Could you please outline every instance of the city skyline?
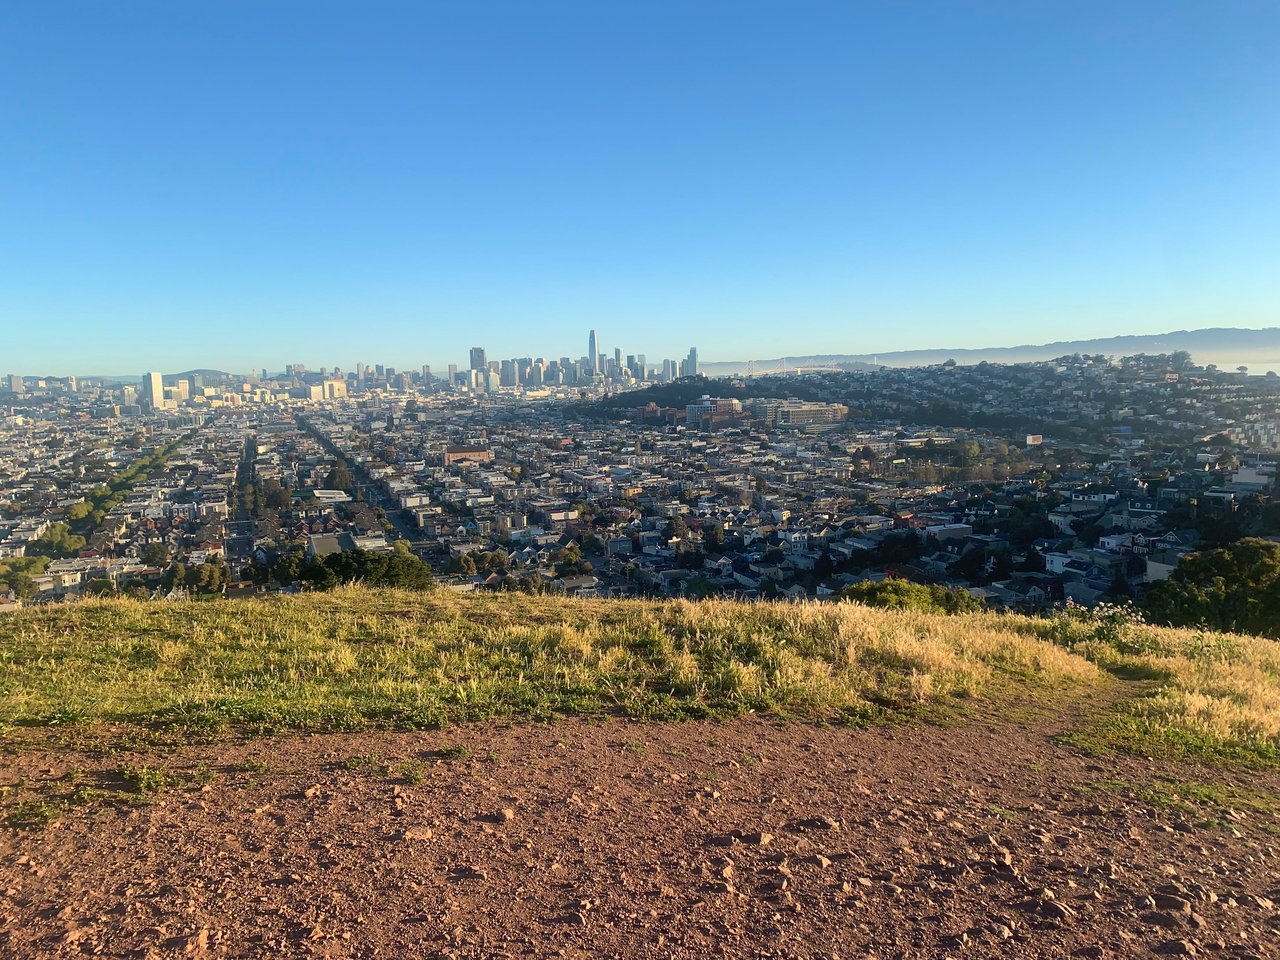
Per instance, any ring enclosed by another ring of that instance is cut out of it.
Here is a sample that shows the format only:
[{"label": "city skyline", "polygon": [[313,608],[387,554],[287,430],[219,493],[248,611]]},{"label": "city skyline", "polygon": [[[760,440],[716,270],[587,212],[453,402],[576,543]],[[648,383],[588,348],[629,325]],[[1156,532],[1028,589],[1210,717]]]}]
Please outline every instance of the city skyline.
[{"label": "city skyline", "polygon": [[[915,351],[888,351],[883,354],[788,354],[790,358],[903,366],[926,365],[958,358],[958,362],[1022,362],[1083,352],[1116,356],[1138,353],[1170,353],[1185,350],[1201,361],[1229,369],[1244,364],[1261,373],[1280,370],[1280,327],[1257,328],[1212,328],[1166,332],[1150,335],[1121,335],[1088,340],[1056,341],[1048,343],[1007,343],[987,347],[950,345]],[[441,362],[420,362],[415,358],[381,357],[382,362],[352,361],[336,357],[273,357],[262,363],[239,363],[222,368],[199,362],[161,369],[166,376],[204,370],[236,375],[286,375],[296,365],[311,371],[339,368],[361,375],[363,367],[392,367],[398,370],[432,370],[469,369],[472,346],[462,356]],[[699,369],[712,369],[711,375],[762,374],[809,365],[805,363],[781,364],[782,357],[742,357],[730,360],[716,355],[698,357]],[[33,371],[12,367],[0,371],[0,376],[57,379],[71,376],[89,379],[140,380],[138,370],[105,372],[91,369],[49,369]],[[502,346],[491,355],[498,363],[519,358],[552,360],[577,359],[568,354],[547,349],[521,352]],[[588,332],[588,352],[608,353],[592,343],[601,341],[595,327]],[[631,354],[643,364],[651,354],[634,350]],[[629,350],[617,344],[612,349],[626,358]],[[666,357],[653,353],[658,368]],[[154,369],[154,365],[143,363],[143,368]]]}]

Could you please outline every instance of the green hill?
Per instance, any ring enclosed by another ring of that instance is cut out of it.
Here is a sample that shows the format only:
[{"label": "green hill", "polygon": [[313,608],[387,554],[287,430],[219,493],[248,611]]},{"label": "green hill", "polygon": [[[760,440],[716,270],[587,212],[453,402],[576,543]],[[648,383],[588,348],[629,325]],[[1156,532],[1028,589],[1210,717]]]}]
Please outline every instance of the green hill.
[{"label": "green hill", "polygon": [[226,602],[92,600],[0,614],[0,723],[10,726],[145,724],[181,729],[191,736],[373,727],[425,727],[492,717],[545,719],[564,714],[615,715],[658,720],[723,717],[754,711],[819,722],[861,723],[902,715],[944,716],[984,704],[1029,705],[1060,694],[1116,703],[1087,745],[1270,762],[1280,757],[1280,644],[1259,638],[1149,627],[1115,611],[1040,619],[984,613],[947,616],[846,604],[754,604],[721,600],[664,602],[583,600],[506,594],[461,596],[442,590],[418,593],[351,587],[329,593]]},{"label": "green hill", "polygon": [[1120,679],[1119,702],[1092,744],[1270,762],[1280,756],[1280,645],[1262,638],[1146,626],[1114,611],[1045,620],[988,613],[948,616],[839,604],[757,604],[730,602],[621,602],[518,595],[471,595],[346,588],[331,593],[228,602],[147,602],[114,598],[27,609],[0,616],[0,721],[11,726],[112,723],[157,724],[202,734],[233,728],[256,732],[430,726],[490,717],[550,718],[562,714],[610,714],[647,719],[683,719],[765,711],[820,722],[862,723],[899,714],[944,713],[983,703],[1031,703],[1059,690],[1088,696]]}]

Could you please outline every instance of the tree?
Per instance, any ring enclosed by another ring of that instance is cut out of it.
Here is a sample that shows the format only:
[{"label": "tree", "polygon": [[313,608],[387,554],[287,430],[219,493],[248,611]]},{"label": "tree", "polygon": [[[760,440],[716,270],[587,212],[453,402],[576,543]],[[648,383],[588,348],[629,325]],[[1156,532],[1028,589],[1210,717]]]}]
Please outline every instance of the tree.
[{"label": "tree", "polygon": [[815,581],[823,581],[830,577],[834,572],[835,568],[834,559],[828,551],[824,550],[817,558],[814,563],[813,574]]},{"label": "tree", "polygon": [[985,548],[979,546],[975,546],[966,551],[961,557],[956,566],[957,571],[970,583],[980,583],[986,575],[987,555]]},{"label": "tree", "polygon": [[13,572],[6,575],[8,585],[14,592],[19,599],[26,600],[33,598],[37,592],[36,584],[31,575],[25,572]]},{"label": "tree", "polygon": [[687,541],[681,541],[676,547],[676,563],[681,569],[700,570],[704,566],[705,556],[702,551],[698,549]]},{"label": "tree", "polygon": [[486,570],[503,571],[507,569],[508,563],[508,556],[503,550],[494,550],[483,553],[479,556],[478,566]]},{"label": "tree", "polygon": [[1206,626],[1213,629],[1248,633],[1280,638],[1280,544],[1256,538],[1246,538],[1220,548],[1190,554],[1181,561],[1168,579],[1153,586],[1147,596],[1145,606],[1153,621],[1176,626]]},{"label": "tree", "polygon": [[348,463],[343,459],[339,459],[329,473],[325,481],[325,489],[338,490],[350,493],[354,486]]},{"label": "tree", "polygon": [[74,523],[85,519],[92,513],[93,507],[88,501],[82,501],[71,505],[66,512],[66,516],[69,521]]},{"label": "tree", "polygon": [[220,592],[229,579],[229,569],[219,560],[211,559],[200,566],[199,589],[203,592],[213,593]]},{"label": "tree", "polygon": [[1112,582],[1106,591],[1106,595],[1109,599],[1120,602],[1131,601],[1133,593],[1128,581],[1125,576],[1123,571],[1118,570],[1113,578]]},{"label": "tree", "polygon": [[148,566],[159,567],[167,566],[170,559],[170,554],[169,550],[165,545],[158,543],[147,544],[141,554],[141,561]]},{"label": "tree", "polygon": [[82,536],[73,534],[67,523],[52,523],[42,536],[30,542],[28,546],[28,554],[57,558],[73,556],[85,547],[86,539]]},{"label": "tree", "polygon": [[688,579],[684,586],[684,596],[689,599],[703,599],[711,595],[714,591],[714,586],[708,578],[702,575],[698,575]]},{"label": "tree", "polygon": [[899,579],[890,578],[879,582],[864,582],[851,585],[842,592],[843,599],[870,606],[910,610],[932,613],[956,613],[976,611],[982,609],[982,602],[963,590],[934,585],[927,586]]},{"label": "tree", "polygon": [[307,588],[319,590],[331,590],[342,582],[329,566],[320,558],[308,558],[300,566],[298,578]]},{"label": "tree", "polygon": [[292,505],[292,496],[288,488],[273,479],[265,481],[258,498],[259,502],[264,508],[279,511],[289,509]]}]

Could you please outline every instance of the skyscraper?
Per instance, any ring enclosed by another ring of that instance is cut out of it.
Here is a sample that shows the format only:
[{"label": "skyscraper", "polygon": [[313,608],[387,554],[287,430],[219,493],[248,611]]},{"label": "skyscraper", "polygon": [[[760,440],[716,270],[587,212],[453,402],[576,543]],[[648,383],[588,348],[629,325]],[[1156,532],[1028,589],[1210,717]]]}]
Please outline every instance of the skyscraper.
[{"label": "skyscraper", "polygon": [[483,347],[472,347],[470,351],[470,370],[487,371],[486,353]]},{"label": "skyscraper", "polygon": [[162,374],[158,372],[148,372],[143,376],[142,391],[142,399],[145,405],[154,410],[159,409],[163,406],[164,392]]},{"label": "skyscraper", "polygon": [[588,357],[591,369],[596,372],[600,372],[600,355],[596,330],[592,329],[589,333],[588,348]]}]

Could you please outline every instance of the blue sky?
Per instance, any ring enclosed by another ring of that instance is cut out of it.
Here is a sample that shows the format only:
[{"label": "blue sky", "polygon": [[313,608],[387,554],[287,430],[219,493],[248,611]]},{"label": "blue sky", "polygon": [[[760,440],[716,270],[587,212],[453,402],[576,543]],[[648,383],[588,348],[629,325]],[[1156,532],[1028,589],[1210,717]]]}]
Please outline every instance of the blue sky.
[{"label": "blue sky", "polygon": [[698,344],[705,359],[1021,343],[1221,325],[1280,325],[1280,3],[1258,2],[633,3],[87,2],[7,5],[0,26],[0,371],[110,373],[205,366],[235,368],[465,362],[467,346],[483,343],[493,357],[583,355],[592,325],[605,345],[661,359]]}]

